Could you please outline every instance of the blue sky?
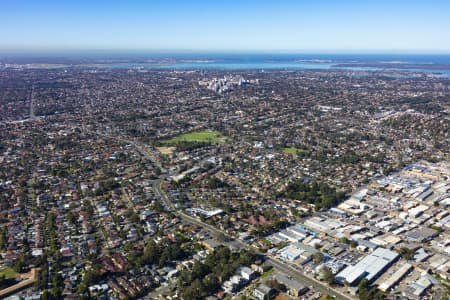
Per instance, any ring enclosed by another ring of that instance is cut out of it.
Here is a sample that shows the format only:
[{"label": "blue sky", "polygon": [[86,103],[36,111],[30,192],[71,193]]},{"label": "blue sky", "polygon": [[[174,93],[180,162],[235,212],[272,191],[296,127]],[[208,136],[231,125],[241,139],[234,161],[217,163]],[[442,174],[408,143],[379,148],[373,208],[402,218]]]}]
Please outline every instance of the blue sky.
[{"label": "blue sky", "polygon": [[372,51],[441,52],[450,53],[450,1],[446,0],[279,0],[222,0],[218,1],[172,0],[88,0],[60,0],[56,1],[36,0],[0,0],[0,51],[72,50],[172,50],[235,51],[326,51]]}]

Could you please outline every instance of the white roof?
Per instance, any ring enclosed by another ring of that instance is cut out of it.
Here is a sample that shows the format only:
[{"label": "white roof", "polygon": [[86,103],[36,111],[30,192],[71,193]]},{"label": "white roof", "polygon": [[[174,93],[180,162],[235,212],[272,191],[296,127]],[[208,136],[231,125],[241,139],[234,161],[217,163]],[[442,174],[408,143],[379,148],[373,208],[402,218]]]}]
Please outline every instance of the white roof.
[{"label": "white roof", "polygon": [[379,275],[382,270],[383,270],[396,259],[398,258],[399,254],[393,251],[383,248],[377,248],[374,252],[369,255],[365,257],[354,266],[350,266],[346,268],[336,276],[340,281],[346,281],[350,283],[354,283],[358,279],[366,278],[370,281]]},{"label": "white roof", "polygon": [[281,255],[289,259],[293,260],[299,257],[304,251],[303,249],[300,249],[294,246],[294,245],[290,245],[281,250]]}]

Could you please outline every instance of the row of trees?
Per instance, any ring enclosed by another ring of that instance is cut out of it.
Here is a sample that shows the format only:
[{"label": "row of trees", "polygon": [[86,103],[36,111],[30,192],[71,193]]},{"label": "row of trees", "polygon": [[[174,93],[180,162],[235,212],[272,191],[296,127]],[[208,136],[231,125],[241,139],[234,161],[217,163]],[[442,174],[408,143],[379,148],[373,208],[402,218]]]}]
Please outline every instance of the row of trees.
[{"label": "row of trees", "polygon": [[[44,240],[47,247],[42,256],[34,259],[30,256],[25,259],[24,266],[27,266],[32,263],[40,268],[37,280],[34,285],[35,288],[42,291],[41,299],[61,299],[64,288],[64,283],[63,278],[60,272],[63,268],[62,264],[63,260],[62,256],[59,250],[60,247],[57,235],[56,215],[52,210],[47,213],[46,219],[43,225],[44,236]],[[50,285],[52,289],[49,289]]]},{"label": "row of trees", "polygon": [[8,230],[7,226],[4,226],[0,228],[0,251],[4,251],[6,249],[7,243],[7,234]]}]

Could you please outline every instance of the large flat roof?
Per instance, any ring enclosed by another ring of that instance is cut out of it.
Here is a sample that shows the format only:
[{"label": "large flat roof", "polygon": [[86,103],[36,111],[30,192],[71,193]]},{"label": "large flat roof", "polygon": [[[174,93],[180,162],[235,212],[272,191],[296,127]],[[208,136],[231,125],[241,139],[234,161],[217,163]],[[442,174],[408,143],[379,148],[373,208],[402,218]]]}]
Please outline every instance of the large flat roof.
[{"label": "large flat roof", "polygon": [[346,281],[351,284],[364,278],[367,278],[370,282],[377,277],[382,271],[399,257],[399,254],[393,251],[383,248],[377,248],[373,253],[368,255],[361,260],[356,265],[347,267],[337,275],[337,279],[341,281]]}]

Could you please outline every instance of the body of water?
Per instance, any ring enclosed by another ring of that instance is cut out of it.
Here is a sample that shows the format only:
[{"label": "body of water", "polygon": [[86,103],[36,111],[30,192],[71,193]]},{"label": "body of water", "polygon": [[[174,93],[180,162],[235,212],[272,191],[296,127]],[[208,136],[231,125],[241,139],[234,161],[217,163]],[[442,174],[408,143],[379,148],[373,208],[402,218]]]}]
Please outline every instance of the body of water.
[{"label": "body of water", "polygon": [[98,52],[94,53],[82,52],[75,53],[56,53],[27,55],[23,54],[0,56],[0,62],[10,63],[17,60],[23,63],[53,63],[68,64],[75,67],[121,68],[128,69],[132,68],[153,69],[208,70],[247,70],[328,70],[333,69],[361,71],[384,71],[388,73],[399,73],[399,77],[408,77],[408,74],[400,74],[410,72],[412,77],[419,73],[430,73],[443,77],[450,77],[450,54],[444,55],[382,54],[259,54],[237,53],[228,54],[210,53],[176,53],[172,52],[162,53],[112,53]]},{"label": "body of water", "polygon": [[[195,69],[214,70],[212,69],[223,70],[297,70],[325,70],[334,69],[364,71],[392,71],[416,73],[430,73],[445,77],[450,77],[450,55],[373,55],[369,54],[365,55],[300,55],[282,54],[272,55],[264,54],[245,55],[241,54],[223,55],[206,55],[196,54],[184,55],[180,54],[176,55],[161,55],[152,55],[152,59],[159,60],[163,60],[158,62],[146,62],[144,56],[135,55],[137,60],[141,59],[144,61],[138,62],[114,63],[102,65],[103,67],[110,68],[177,69],[184,70]],[[375,64],[383,64],[379,66],[372,66]],[[127,58],[118,56],[118,59]]]}]

